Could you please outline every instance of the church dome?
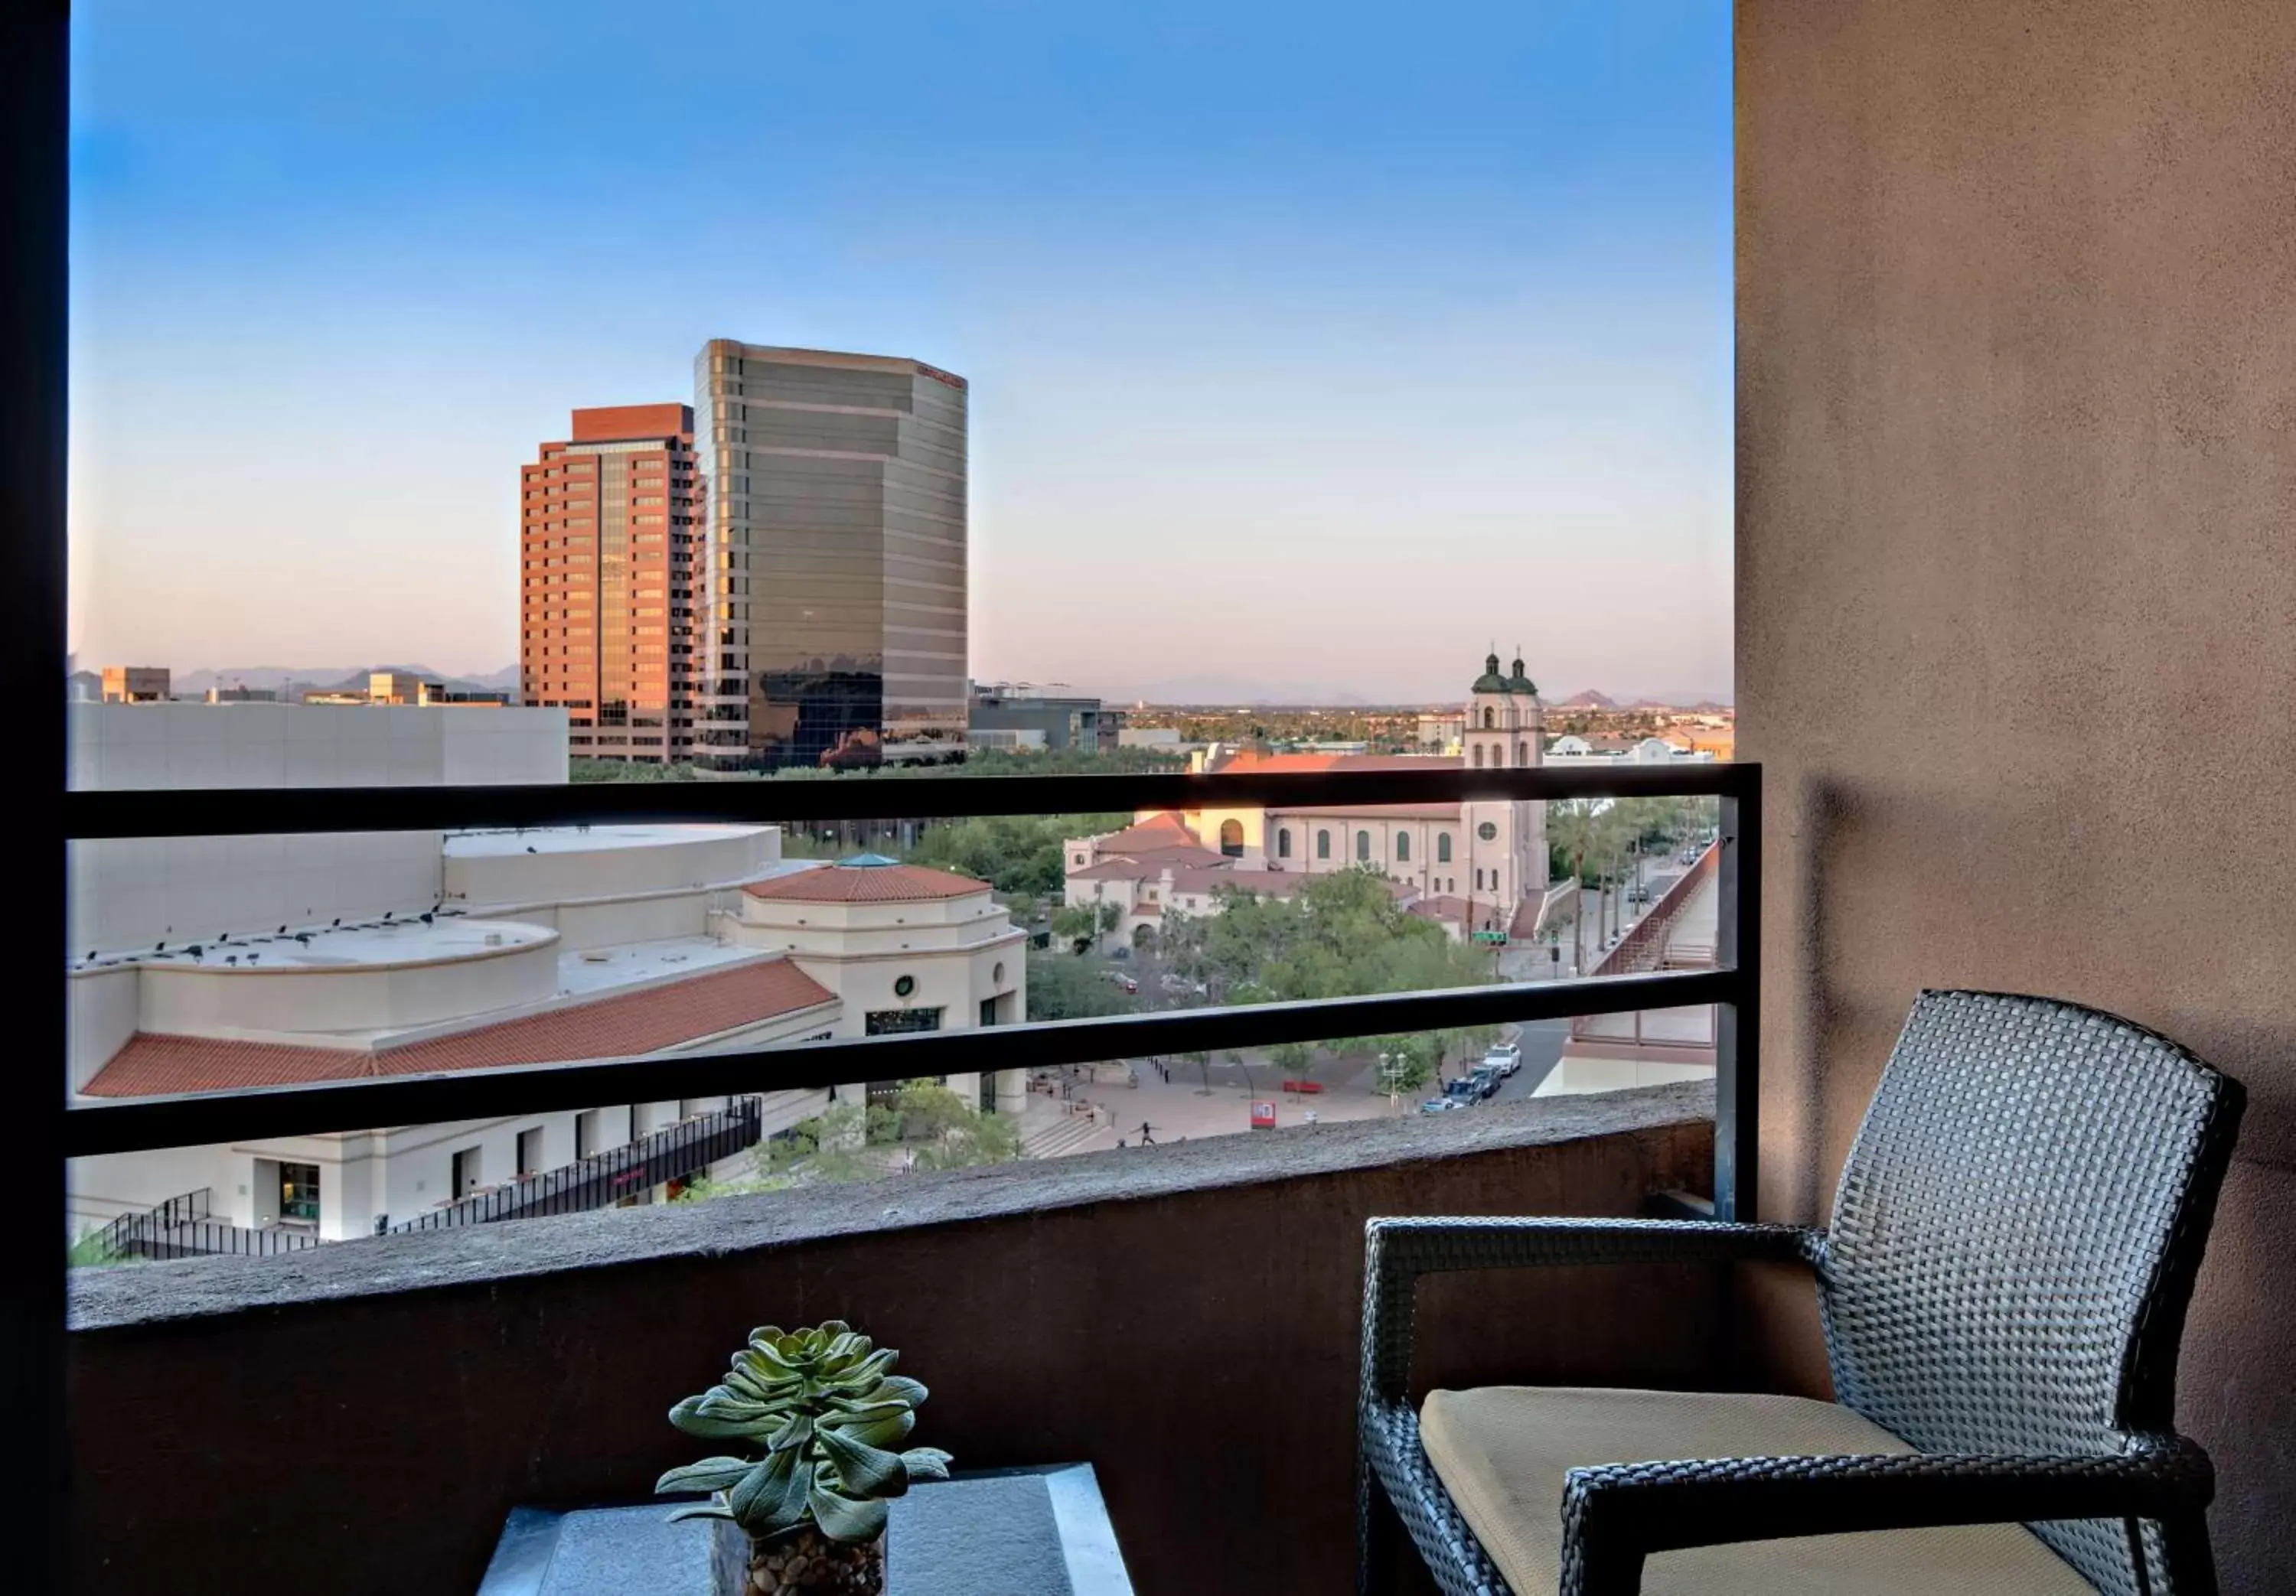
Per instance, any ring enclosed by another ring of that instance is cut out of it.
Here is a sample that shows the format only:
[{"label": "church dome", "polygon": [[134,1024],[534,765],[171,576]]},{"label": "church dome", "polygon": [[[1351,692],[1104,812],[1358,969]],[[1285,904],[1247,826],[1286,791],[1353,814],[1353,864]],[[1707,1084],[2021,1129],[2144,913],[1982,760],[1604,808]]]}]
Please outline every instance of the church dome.
[{"label": "church dome", "polygon": [[1512,662],[1512,675],[1506,683],[1506,691],[1527,696],[1537,696],[1537,686],[1526,676],[1524,661],[1519,654]]},{"label": "church dome", "polygon": [[1499,657],[1494,652],[1487,656],[1485,673],[1473,683],[1471,691],[1475,693],[1506,693],[1509,690],[1507,680],[1499,674]]}]

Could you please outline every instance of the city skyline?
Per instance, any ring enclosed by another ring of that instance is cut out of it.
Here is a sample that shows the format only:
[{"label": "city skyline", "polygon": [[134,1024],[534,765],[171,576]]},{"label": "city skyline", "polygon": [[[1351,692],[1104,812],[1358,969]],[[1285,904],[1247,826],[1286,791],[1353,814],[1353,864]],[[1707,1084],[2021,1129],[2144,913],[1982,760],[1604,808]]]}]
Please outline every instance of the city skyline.
[{"label": "city skyline", "polygon": [[[209,667],[366,658],[481,675],[517,658],[518,512],[507,471],[576,408],[684,396],[693,350],[710,338],[880,351],[964,372],[973,384],[970,675],[1127,695],[1209,675],[1389,702],[1439,701],[1461,650],[1523,642],[1543,683],[1624,695],[1731,691],[1727,12],[1669,4],[1596,17],[1471,7],[1405,36],[1365,24],[1302,37],[1276,18],[1180,11],[1119,23],[1039,10],[854,31],[830,21],[681,12],[602,62],[575,6],[559,31],[416,5],[348,19],[251,8],[214,25],[160,11],[85,13],[75,22],[73,644],[81,658]],[[753,99],[754,124],[697,145],[682,79],[641,68],[683,59],[702,19],[715,54],[801,51],[821,69]],[[627,226],[567,229],[564,209],[627,178]],[[867,119],[834,115],[843,84],[956,86],[882,95]],[[635,86],[608,104],[594,90],[611,68]]]}]

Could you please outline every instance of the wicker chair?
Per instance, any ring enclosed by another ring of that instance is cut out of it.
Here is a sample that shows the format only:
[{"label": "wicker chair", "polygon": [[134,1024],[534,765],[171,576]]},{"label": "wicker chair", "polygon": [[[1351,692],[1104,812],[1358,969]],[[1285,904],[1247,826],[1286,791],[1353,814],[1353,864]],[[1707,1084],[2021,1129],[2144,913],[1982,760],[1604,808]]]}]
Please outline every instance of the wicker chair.
[{"label": "wicker chair", "polygon": [[[2204,1514],[2214,1484],[2206,1454],[2172,1429],[2176,1362],[2188,1302],[2241,1113],[2243,1089],[2163,1038],[2100,1011],[2043,999],[1951,990],[1920,996],[1842,1170],[1830,1229],[1690,1222],[1546,1219],[1374,1219],[1368,1226],[1360,1409],[1359,1590],[1385,1589],[1398,1518],[1449,1596],[1614,1596],[1625,1592],[2103,1592],[2108,1596],[2201,1596],[2216,1589]],[[1422,1274],[1460,1270],[1679,1260],[1796,1260],[1814,1269],[1837,1404],[1777,1396],[1516,1387],[1431,1393],[1418,1412],[1408,1402],[1414,1283]]]}]

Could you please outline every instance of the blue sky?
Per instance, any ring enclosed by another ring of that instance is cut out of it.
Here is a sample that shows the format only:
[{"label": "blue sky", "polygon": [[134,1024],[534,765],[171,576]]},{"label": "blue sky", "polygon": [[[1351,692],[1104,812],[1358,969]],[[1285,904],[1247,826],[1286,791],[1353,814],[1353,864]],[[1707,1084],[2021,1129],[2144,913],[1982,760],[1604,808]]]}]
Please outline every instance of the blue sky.
[{"label": "blue sky", "polygon": [[1122,692],[1210,677],[1405,700],[1456,696],[1488,641],[1521,644],[1552,690],[1726,691],[1730,680],[1729,8],[1719,0],[1391,4],[86,4],[75,12],[73,422],[74,640],[85,658],[194,666],[414,661],[475,672],[516,659],[516,467],[579,405],[691,398],[693,354],[710,336],[915,356],[972,381],[972,652],[975,674]]}]

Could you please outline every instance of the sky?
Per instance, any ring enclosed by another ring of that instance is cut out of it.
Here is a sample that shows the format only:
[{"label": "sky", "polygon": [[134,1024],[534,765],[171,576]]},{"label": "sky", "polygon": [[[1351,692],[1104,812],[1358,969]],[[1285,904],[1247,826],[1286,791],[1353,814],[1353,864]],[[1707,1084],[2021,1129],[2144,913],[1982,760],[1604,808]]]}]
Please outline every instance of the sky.
[{"label": "sky", "polygon": [[1242,683],[1390,702],[1457,699],[1494,644],[1552,692],[1727,693],[1731,655],[1730,54],[1725,0],[1272,4],[1251,0],[825,4],[381,0],[215,5],[84,0],[73,9],[72,642],[82,662],[217,667],[414,664],[476,674],[517,659],[517,468],[580,406],[692,399],[693,355],[709,337],[914,356],[970,381],[972,673],[1111,693]]}]

